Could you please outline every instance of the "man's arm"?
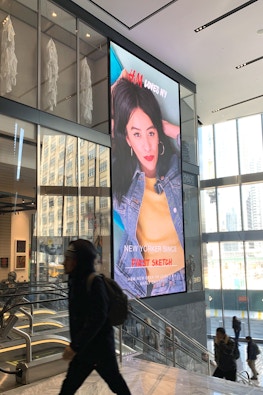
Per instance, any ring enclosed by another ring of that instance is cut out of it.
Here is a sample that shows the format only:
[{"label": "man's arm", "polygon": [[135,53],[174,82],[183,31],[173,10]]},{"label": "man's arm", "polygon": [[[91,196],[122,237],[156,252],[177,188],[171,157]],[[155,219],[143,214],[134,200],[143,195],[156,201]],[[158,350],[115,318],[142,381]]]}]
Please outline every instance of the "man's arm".
[{"label": "man's arm", "polygon": [[108,318],[109,304],[109,299],[105,285],[103,280],[100,276],[96,276],[93,280],[89,292],[87,289],[87,298],[89,298],[89,303],[88,303],[91,307],[87,312],[85,319],[84,325],[76,336],[71,344],[71,348],[75,351],[81,350],[87,346],[94,338],[103,326]]}]

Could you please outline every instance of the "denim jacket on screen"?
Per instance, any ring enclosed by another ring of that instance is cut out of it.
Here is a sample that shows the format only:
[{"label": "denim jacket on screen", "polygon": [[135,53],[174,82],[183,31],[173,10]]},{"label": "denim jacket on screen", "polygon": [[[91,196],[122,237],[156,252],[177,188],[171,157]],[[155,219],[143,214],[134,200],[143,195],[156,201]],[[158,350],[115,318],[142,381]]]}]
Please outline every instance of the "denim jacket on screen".
[{"label": "denim jacket on screen", "polygon": [[[145,187],[145,173],[140,171],[139,167],[135,172],[129,189],[126,195],[122,196],[120,204],[115,198],[113,203],[115,214],[119,219],[119,223],[121,228],[121,239],[115,244],[118,244],[115,256],[115,279],[123,289],[128,289],[135,297],[145,297],[147,293],[147,285],[144,280],[146,276],[146,271],[145,267],[141,267],[131,268],[131,262],[133,258],[139,259],[143,258],[136,235],[138,221],[140,209]],[[177,155],[172,155],[170,168],[164,177],[157,178],[155,189],[157,193],[165,193],[167,198],[169,208],[173,223],[182,247],[184,247],[183,238],[182,198],[182,187],[179,161]],[[165,294],[185,291],[185,286],[184,269],[179,271],[162,279],[153,285],[151,295]],[[117,231],[118,226],[115,221],[114,225],[115,235]]]}]

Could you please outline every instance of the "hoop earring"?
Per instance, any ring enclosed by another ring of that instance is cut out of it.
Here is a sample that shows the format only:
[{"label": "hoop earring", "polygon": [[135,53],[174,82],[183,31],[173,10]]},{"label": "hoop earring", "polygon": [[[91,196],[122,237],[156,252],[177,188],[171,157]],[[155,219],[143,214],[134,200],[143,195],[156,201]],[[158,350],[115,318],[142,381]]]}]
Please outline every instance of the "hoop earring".
[{"label": "hoop earring", "polygon": [[133,154],[133,150],[131,146],[130,148],[130,155],[132,158]]},{"label": "hoop earring", "polygon": [[165,151],[165,147],[162,141],[160,141],[159,144],[162,144],[162,150],[160,154],[160,156],[164,155]]}]

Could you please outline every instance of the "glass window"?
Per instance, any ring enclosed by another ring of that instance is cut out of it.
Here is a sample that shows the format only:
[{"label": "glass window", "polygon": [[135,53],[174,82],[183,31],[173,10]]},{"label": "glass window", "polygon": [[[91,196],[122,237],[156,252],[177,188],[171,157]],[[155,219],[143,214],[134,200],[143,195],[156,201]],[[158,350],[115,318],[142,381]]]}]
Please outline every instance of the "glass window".
[{"label": "glass window", "polygon": [[246,324],[242,323],[240,337],[246,336],[245,328],[247,325],[247,301],[248,303],[246,292],[246,279],[244,257],[244,251],[243,242],[225,242],[220,244],[221,250],[222,281],[222,293],[225,313],[224,314],[224,323],[227,333],[233,333],[232,324],[232,318],[234,315],[241,319],[245,319]]},{"label": "glass window", "polygon": [[219,243],[207,243],[203,245],[203,269],[204,281],[205,289],[207,290],[206,294],[207,312],[207,329],[209,334],[215,335],[216,327],[223,326],[222,315],[223,307],[222,303],[221,284],[220,260],[219,249]]},{"label": "glass window", "polygon": [[201,210],[202,232],[205,233],[216,232],[217,230],[217,212],[216,208],[217,204],[216,195],[216,189],[214,188],[208,188],[210,189],[200,190]]},{"label": "glass window", "polygon": [[[224,289],[236,290],[245,289],[246,285],[245,280],[244,257],[243,242],[225,242],[221,244],[221,253],[222,275],[222,284]],[[231,310],[230,305],[227,309]],[[227,308],[227,306],[224,307]]]},{"label": "glass window", "polygon": [[216,162],[216,176],[217,178],[235,175],[239,174],[238,165],[237,137],[236,124],[236,120],[226,122],[217,124],[214,126],[215,134],[215,140]]},{"label": "glass window", "polygon": [[[96,244],[101,256],[101,265],[100,270],[106,275],[110,276],[111,230],[110,174],[109,167],[110,148],[100,151],[98,145],[72,136],[64,135],[64,140],[60,137],[64,134],[45,128],[41,128],[39,141],[40,147],[40,195],[39,199],[40,205],[38,212],[39,216],[39,239],[44,246],[49,245],[54,253],[48,254],[45,247],[39,252],[41,261],[52,262],[59,264],[63,261],[63,253],[70,239],[81,237],[89,240]],[[103,172],[104,188],[100,187],[102,177],[98,170],[99,160],[108,161],[107,171]],[[49,176],[49,163],[56,160],[53,170],[53,184]],[[93,153],[93,159],[89,161],[87,153],[90,149]],[[43,157],[41,152],[49,152],[49,157]],[[91,168],[93,176],[91,180],[88,176]],[[48,164],[47,168],[42,165],[43,161]],[[44,212],[47,220],[43,222]],[[53,146],[54,150],[46,149]],[[45,185],[41,182],[45,180]]]},{"label": "glass window", "polygon": [[[263,261],[263,257],[262,253],[263,249],[263,241],[247,241],[245,244],[246,259],[247,265],[247,283],[248,289],[253,290],[262,290]],[[256,309],[254,305],[253,311],[258,310],[263,311],[262,309]],[[261,299],[262,307],[263,303]],[[262,294],[261,297],[262,300]]]},{"label": "glass window", "polygon": [[41,0],[41,42],[42,47],[41,62],[41,109],[45,111],[53,113],[53,114],[77,122],[77,104],[76,61],[77,55],[76,50],[77,46],[76,31],[77,33],[76,22],[76,18],[56,5],[52,2],[45,0]]},{"label": "glass window", "polygon": [[221,187],[217,189],[218,203],[219,230],[222,232],[226,232],[235,231],[241,230],[241,220],[240,199],[240,195],[239,190],[240,190],[238,186],[232,186],[230,187]]},{"label": "glass window", "polygon": [[242,206],[244,230],[258,230],[263,229],[263,183],[250,183],[252,184],[242,185]]},{"label": "glass window", "polygon": [[246,174],[251,173],[262,172],[263,166],[262,138],[262,130],[261,117],[259,114],[252,116],[238,119],[238,134],[240,154],[240,166],[241,174]]},{"label": "glass window", "polygon": [[[7,280],[8,272],[17,270],[17,282],[28,281],[31,263],[35,258],[30,254],[31,234],[34,230],[35,223],[34,218],[36,211],[36,174],[36,155],[37,151],[36,138],[36,127],[32,124],[12,118],[0,115],[1,132],[0,137],[0,221],[1,257],[7,258],[0,269],[0,283]],[[25,241],[25,249],[23,249],[23,254],[25,261],[22,267],[17,267],[17,252],[14,241],[21,239]]]},{"label": "glass window", "polygon": [[79,77],[80,85],[79,89],[80,93],[80,123],[102,132],[109,133],[108,94],[108,50],[107,39],[92,29],[80,20],[79,25]]},{"label": "glass window", "polygon": [[191,185],[183,184],[184,204],[184,223],[185,245],[186,269],[187,288],[188,292],[193,291],[201,290],[203,288],[202,283],[201,251],[200,244],[200,232],[199,225],[200,227],[199,214],[198,191],[197,187]]},{"label": "glass window", "polygon": [[182,160],[189,163],[197,165],[197,138],[196,127],[195,104],[195,97],[193,93],[187,89],[182,86],[180,88],[180,100],[181,122],[181,142],[182,156]]},{"label": "glass window", "polygon": [[[2,32],[9,30],[14,32],[14,53],[10,60],[10,53],[7,47],[2,44],[1,53],[1,61],[5,57],[7,64],[10,64],[12,58],[16,58],[16,67],[10,67],[6,76],[1,83],[1,95],[13,100],[33,107],[37,107],[37,18],[37,1],[31,0],[26,2],[20,1],[1,1],[0,8],[0,17],[3,22],[3,27],[1,30],[2,39],[8,35]],[[29,42],[31,45],[24,45]],[[6,18],[10,15],[9,19]]]},{"label": "glass window", "polygon": [[248,305],[250,313],[250,324],[251,336],[257,339],[262,337],[262,333],[260,329],[258,329],[258,325],[253,325],[263,318],[262,315],[263,308],[262,287],[263,263],[262,253],[263,243],[262,241],[249,241],[245,243],[245,251],[247,270],[247,283],[248,291],[247,293]]},{"label": "glass window", "polygon": [[214,148],[213,129],[212,125],[207,126],[199,127],[198,134],[199,156],[200,158],[200,180],[212,179],[215,177],[214,153]]}]

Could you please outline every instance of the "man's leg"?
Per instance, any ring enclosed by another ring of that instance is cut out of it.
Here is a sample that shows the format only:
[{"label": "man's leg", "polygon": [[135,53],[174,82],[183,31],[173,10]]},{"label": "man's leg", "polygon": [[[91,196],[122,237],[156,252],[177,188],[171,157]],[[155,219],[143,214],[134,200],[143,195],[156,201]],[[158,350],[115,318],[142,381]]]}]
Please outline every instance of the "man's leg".
[{"label": "man's leg", "polygon": [[255,360],[249,360],[247,361],[250,368],[253,374],[253,378],[257,378],[257,372],[255,366]]},{"label": "man's leg", "polygon": [[109,356],[109,355],[104,359],[98,362],[97,363],[95,368],[99,374],[105,381],[108,385],[111,390],[118,395],[131,395],[130,391],[123,377],[120,372],[115,354],[115,350],[113,355]]},{"label": "man's leg", "polygon": [[233,370],[225,372],[225,375],[224,375],[226,379],[226,380],[235,381],[236,381],[236,369]]},{"label": "man's leg", "polygon": [[63,382],[62,385],[59,395],[71,395],[75,394],[75,393],[92,371],[94,368],[93,364],[89,363],[86,361],[79,360],[76,355],[70,363],[66,376],[66,377]]},{"label": "man's leg", "polygon": [[217,367],[214,372],[213,375],[214,377],[223,378],[224,378],[224,372],[220,369]]}]

